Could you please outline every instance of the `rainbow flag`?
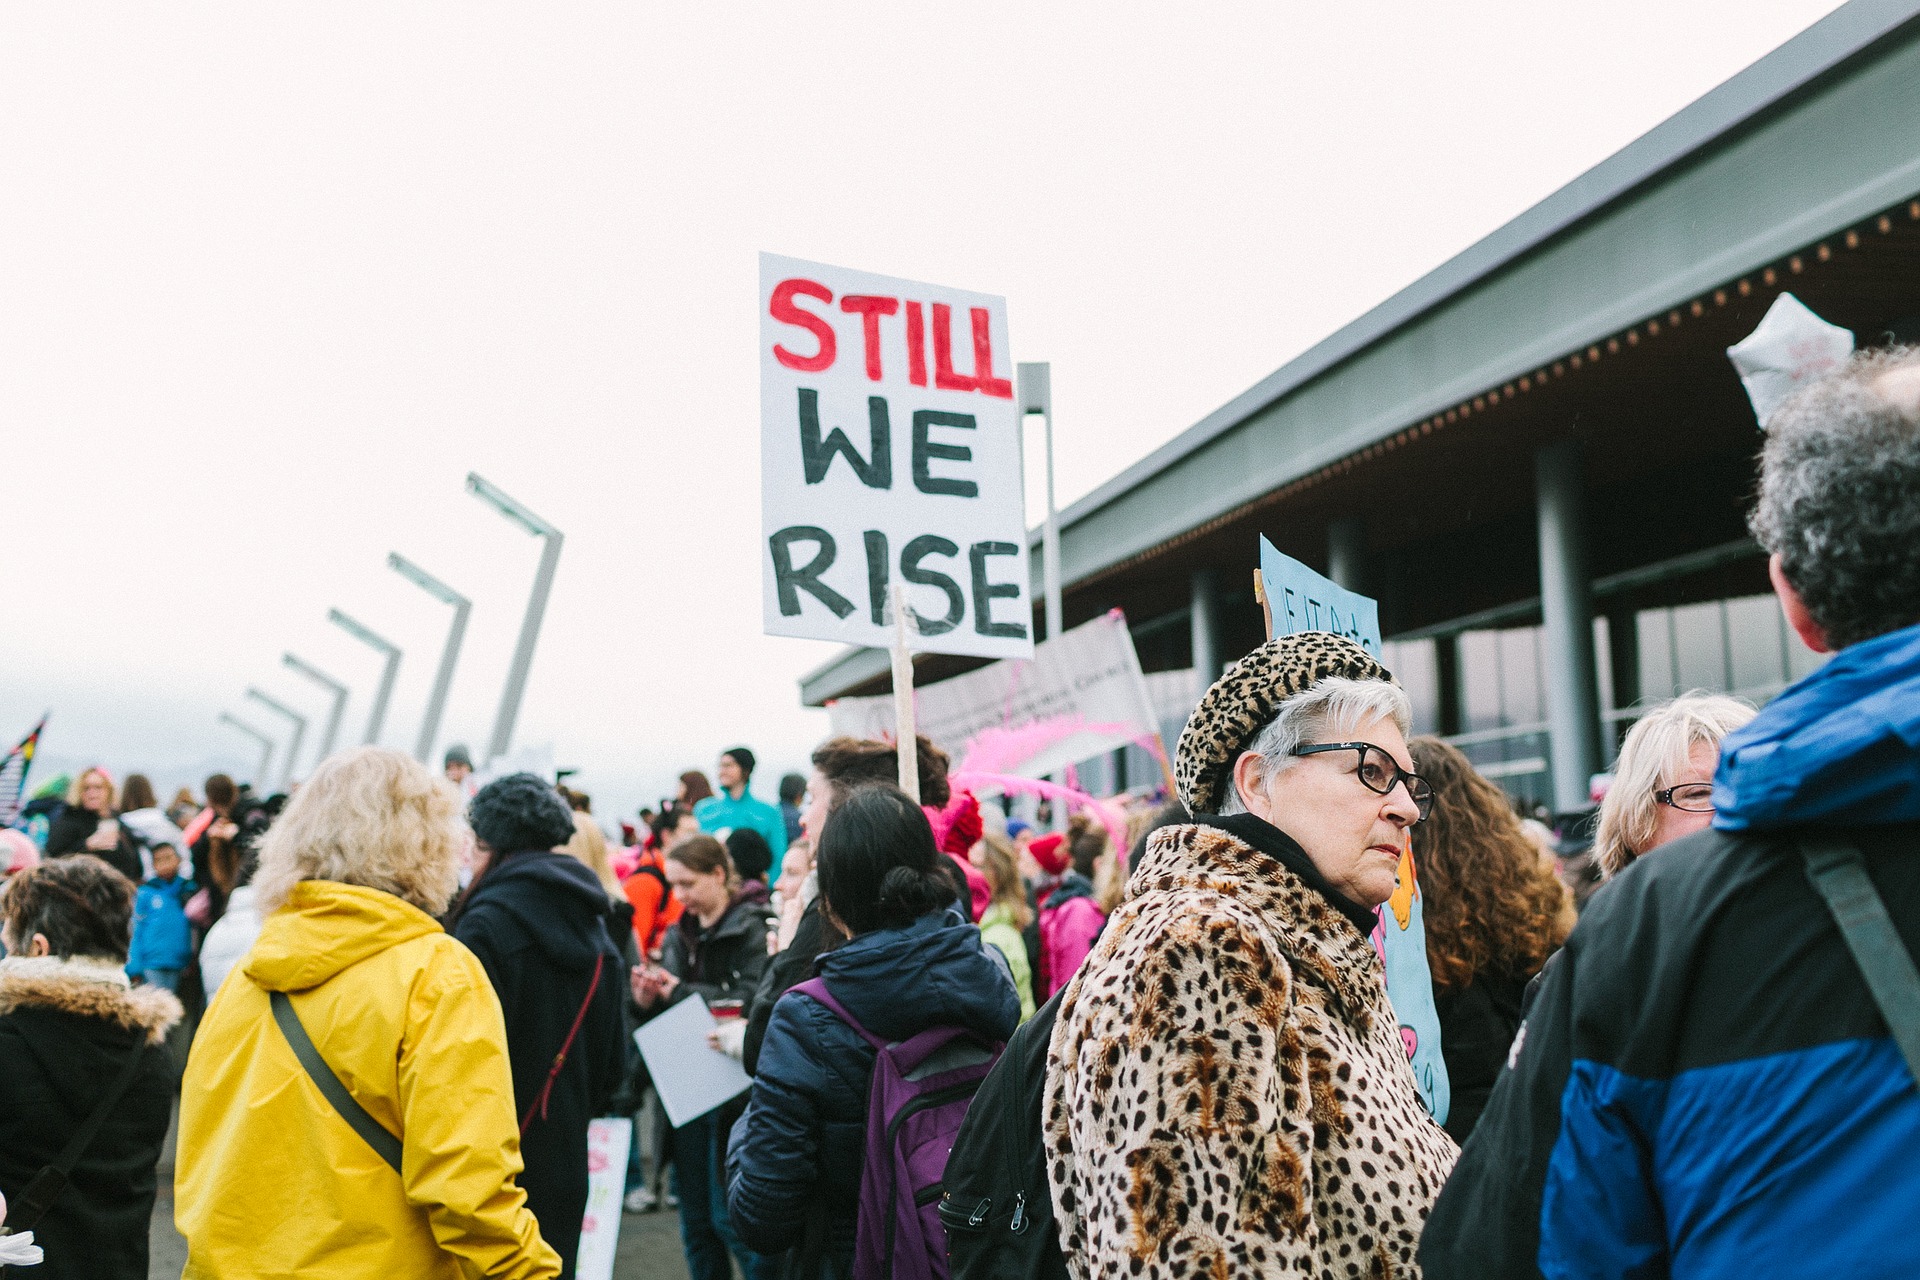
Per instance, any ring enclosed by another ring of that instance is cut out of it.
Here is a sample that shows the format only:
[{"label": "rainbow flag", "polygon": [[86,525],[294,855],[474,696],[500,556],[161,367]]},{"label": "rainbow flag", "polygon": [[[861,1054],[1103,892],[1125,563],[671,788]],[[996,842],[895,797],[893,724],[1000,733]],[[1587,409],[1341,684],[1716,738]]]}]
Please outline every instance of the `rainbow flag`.
[{"label": "rainbow flag", "polygon": [[16,820],[26,794],[25,786],[28,772],[47,718],[41,720],[23,740],[0,761],[0,826],[10,825]]}]

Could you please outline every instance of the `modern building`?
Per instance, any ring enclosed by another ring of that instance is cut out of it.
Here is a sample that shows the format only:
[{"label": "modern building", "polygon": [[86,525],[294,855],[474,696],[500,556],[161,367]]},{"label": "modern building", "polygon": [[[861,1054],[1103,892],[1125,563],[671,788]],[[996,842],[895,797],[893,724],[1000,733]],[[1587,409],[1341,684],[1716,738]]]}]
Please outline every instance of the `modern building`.
[{"label": "modern building", "polygon": [[[1262,638],[1252,584],[1258,536],[1379,601],[1389,664],[1416,699],[1417,729],[1447,735],[1520,798],[1562,810],[1579,807],[1637,705],[1695,687],[1766,699],[1816,662],[1785,632],[1745,521],[1761,432],[1725,349],[1749,334],[1784,290],[1867,345],[1920,338],[1920,0],[1854,0],[1498,230],[1287,364],[1063,512],[1059,534],[1067,627],[1114,607],[1125,610],[1147,672],[1194,671],[1193,690]],[[850,648],[802,680],[805,703],[889,689],[886,653]],[[976,664],[928,655],[916,674],[921,684]]]}]

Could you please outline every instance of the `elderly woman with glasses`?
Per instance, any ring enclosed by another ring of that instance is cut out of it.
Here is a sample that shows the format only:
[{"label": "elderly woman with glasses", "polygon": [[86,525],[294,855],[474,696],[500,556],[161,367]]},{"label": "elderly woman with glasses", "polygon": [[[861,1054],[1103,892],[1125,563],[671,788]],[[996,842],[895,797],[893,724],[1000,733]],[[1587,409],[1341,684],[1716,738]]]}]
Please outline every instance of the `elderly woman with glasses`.
[{"label": "elderly woman with glasses", "polygon": [[1312,632],[1269,640],[1208,690],[1179,740],[1176,780],[1193,821],[1156,831],[1131,875],[1127,896],[1059,1004],[1049,1051],[1044,1107],[1050,1190],[1070,1271],[1079,1280],[1097,1276],[1417,1276],[1415,1253],[1423,1221],[1458,1152],[1423,1107],[1371,939],[1378,908],[1393,894],[1409,831],[1432,807],[1433,790],[1415,774],[1406,742],[1411,707],[1386,670],[1350,640]]},{"label": "elderly woman with glasses", "polygon": [[1610,878],[1654,848],[1707,828],[1713,820],[1712,783],[1722,739],[1754,718],[1757,710],[1738,698],[1694,692],[1655,707],[1636,722],[1626,736],[1613,771],[1613,779],[1600,811],[1595,854],[1603,875]]}]

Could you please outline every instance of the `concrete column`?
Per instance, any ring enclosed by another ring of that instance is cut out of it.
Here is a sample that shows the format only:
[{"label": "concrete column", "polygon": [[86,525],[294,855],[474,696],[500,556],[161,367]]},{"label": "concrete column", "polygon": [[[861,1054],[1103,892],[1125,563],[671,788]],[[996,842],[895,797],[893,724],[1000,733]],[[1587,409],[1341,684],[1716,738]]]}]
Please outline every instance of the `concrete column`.
[{"label": "concrete column", "polygon": [[1438,732],[1444,737],[1464,732],[1463,704],[1458,634],[1446,634],[1434,638],[1436,664]]},{"label": "concrete column", "polygon": [[1362,594],[1369,594],[1366,589],[1366,530],[1362,517],[1342,517],[1330,523],[1328,531],[1328,577],[1347,590]]},{"label": "concrete column", "polygon": [[1541,447],[1535,455],[1540,573],[1547,683],[1549,732],[1555,808],[1562,813],[1587,806],[1590,776],[1598,769],[1599,718],[1590,583],[1586,562],[1581,460],[1576,442],[1563,441]]},{"label": "concrete column", "polygon": [[1202,693],[1219,677],[1222,668],[1219,643],[1218,595],[1217,572],[1209,566],[1195,570],[1192,577],[1190,627],[1193,662],[1199,688]]}]

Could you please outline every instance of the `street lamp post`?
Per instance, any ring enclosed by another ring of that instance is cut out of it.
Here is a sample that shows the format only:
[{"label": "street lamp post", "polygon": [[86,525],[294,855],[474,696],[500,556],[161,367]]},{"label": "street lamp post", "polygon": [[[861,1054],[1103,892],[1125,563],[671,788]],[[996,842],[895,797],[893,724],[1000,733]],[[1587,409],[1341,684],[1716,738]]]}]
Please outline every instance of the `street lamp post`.
[{"label": "street lamp post", "polygon": [[332,754],[348,694],[348,687],[290,652],[283,655],[284,665],[300,673],[332,693],[332,704],[327,719],[317,760],[324,760]]},{"label": "street lamp post", "polygon": [[466,480],[468,490],[529,533],[546,540],[498,710],[488,751],[488,761],[502,757],[509,749],[520,704],[563,541],[562,533],[479,475],[471,472]]},{"label": "street lamp post", "polygon": [[470,613],[471,601],[396,552],[390,554],[388,563],[391,568],[442,602],[453,606],[454,612],[420,729],[415,756],[424,763],[429,763]]},{"label": "street lamp post", "polygon": [[1045,436],[1046,517],[1043,532],[1043,586],[1045,598],[1046,639],[1052,640],[1062,632],[1062,616],[1060,559],[1055,491],[1054,453],[1050,385],[1050,364],[1045,362],[1017,364],[1017,379],[1022,417],[1036,413],[1043,417]]},{"label": "street lamp post", "polygon": [[254,739],[261,746],[261,755],[257,773],[257,777],[261,786],[267,785],[265,779],[274,753],[275,743],[271,737],[227,712],[223,712],[218,716],[219,721]]},{"label": "street lamp post", "polygon": [[384,670],[375,694],[364,742],[371,745],[378,741],[402,653],[399,648],[335,607],[329,611],[329,620],[342,628],[359,640],[382,653],[385,658]]},{"label": "street lamp post", "polygon": [[293,731],[283,772],[283,790],[290,790],[293,782],[298,755],[307,725],[307,718],[257,688],[249,687],[246,695],[287,718],[293,725]]}]

